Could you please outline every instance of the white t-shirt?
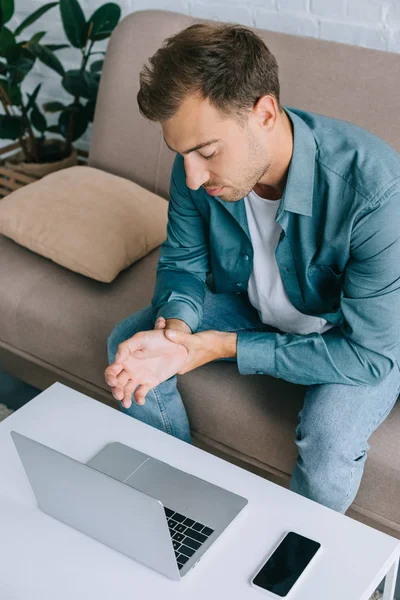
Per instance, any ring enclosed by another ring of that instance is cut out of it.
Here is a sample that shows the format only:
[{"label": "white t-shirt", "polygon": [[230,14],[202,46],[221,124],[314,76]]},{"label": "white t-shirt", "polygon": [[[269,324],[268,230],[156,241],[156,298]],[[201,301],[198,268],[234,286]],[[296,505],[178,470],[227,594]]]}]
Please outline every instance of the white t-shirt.
[{"label": "white t-shirt", "polygon": [[254,254],[253,268],[248,285],[248,294],[250,302],[257,310],[261,321],[285,332],[299,334],[308,334],[314,332],[322,333],[335,326],[324,319],[303,314],[296,309],[290,301],[283,284],[276,258],[275,253],[282,229],[275,219],[280,200],[272,200],[261,198],[253,190],[244,198],[248,223]]}]

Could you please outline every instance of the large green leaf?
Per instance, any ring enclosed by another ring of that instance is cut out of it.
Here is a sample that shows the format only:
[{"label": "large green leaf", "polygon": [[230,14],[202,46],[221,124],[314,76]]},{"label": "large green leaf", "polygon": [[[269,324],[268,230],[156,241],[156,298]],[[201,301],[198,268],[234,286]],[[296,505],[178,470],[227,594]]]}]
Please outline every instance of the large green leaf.
[{"label": "large green leaf", "polygon": [[65,72],[63,67],[61,63],[55,54],[45,46],[34,43],[29,45],[28,50],[35,56],[44,64],[54,70],[62,76],[64,76]]},{"label": "large green leaf", "polygon": [[95,100],[93,101],[88,101],[85,107],[84,108],[86,115],[87,118],[89,122],[93,122],[95,111],[96,102]]},{"label": "large green leaf", "polygon": [[15,30],[14,33],[15,36],[18,36],[22,31],[33,23],[49,10],[58,4],[58,2],[53,2],[45,5],[35,10],[32,14],[25,18]]},{"label": "large green leaf", "polygon": [[90,71],[93,72],[100,72],[102,69],[104,62],[104,60],[96,60],[98,61],[94,61],[90,66]]},{"label": "large green leaf", "polygon": [[14,35],[12,33],[9,29],[3,26],[0,30],[0,55],[8,59],[10,58],[12,54],[18,46],[17,46]]},{"label": "large green leaf", "polygon": [[60,115],[58,122],[59,129],[61,134],[66,138],[67,138],[70,123],[70,119],[72,119],[72,134],[71,141],[74,141],[81,137],[85,132],[89,124],[89,120],[88,119],[85,111],[85,107],[78,105],[77,110],[71,111],[63,111]]},{"label": "large green leaf", "polygon": [[66,35],[72,46],[78,48],[82,48],[86,45],[88,26],[83,11],[78,1],[79,0],[60,0],[60,8],[63,27]]},{"label": "large green leaf", "polygon": [[38,32],[31,37],[31,38],[27,43],[27,45],[34,43],[39,43],[42,38],[46,35],[46,32],[44,31],[40,31],[42,32]]},{"label": "large green leaf", "polygon": [[36,104],[35,105],[30,115],[30,118],[32,125],[41,133],[47,130],[47,124],[46,119],[42,113],[41,113]]},{"label": "large green leaf", "polygon": [[64,109],[65,109],[65,105],[62,103],[58,101],[51,101],[42,105],[42,107],[45,112],[54,113],[59,112]]},{"label": "large green leaf", "polygon": [[67,44],[45,44],[44,46],[53,52],[62,49],[71,47]]},{"label": "large green leaf", "polygon": [[89,38],[94,41],[97,41],[105,39],[110,36],[113,30],[116,26],[121,16],[121,9],[116,3],[106,3],[97,9],[89,19]]},{"label": "large green leaf", "polygon": [[22,98],[21,91],[19,86],[15,84],[14,85],[8,80],[4,78],[0,78],[0,85],[3,89],[6,94],[9,101],[11,105],[17,106],[21,106]]},{"label": "large green leaf", "polygon": [[27,74],[32,68],[36,59],[31,55],[24,49],[21,49],[21,53],[19,58],[14,61],[8,63],[8,69],[10,73],[10,77],[14,83],[21,83]]},{"label": "large green leaf", "polygon": [[79,70],[70,70],[65,75],[62,81],[62,84],[65,90],[74,96],[81,97],[91,100],[95,100],[97,96],[99,80],[98,74],[88,72],[84,71],[83,73]]},{"label": "large green leaf", "polygon": [[15,140],[23,134],[24,130],[24,125],[22,117],[13,116],[7,115],[0,115],[0,139]]},{"label": "large green leaf", "polygon": [[0,28],[4,26],[12,17],[14,13],[14,0],[0,0]]},{"label": "large green leaf", "polygon": [[47,130],[48,131],[52,133],[60,134],[59,126],[57,125],[52,125],[48,127]]}]

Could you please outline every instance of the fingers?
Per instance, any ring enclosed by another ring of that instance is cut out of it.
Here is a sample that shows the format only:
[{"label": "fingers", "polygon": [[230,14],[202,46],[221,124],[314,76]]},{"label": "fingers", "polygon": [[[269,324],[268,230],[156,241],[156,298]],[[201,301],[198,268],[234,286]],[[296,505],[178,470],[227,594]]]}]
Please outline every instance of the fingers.
[{"label": "fingers", "polygon": [[134,382],[131,379],[123,389],[123,397],[118,399],[122,399],[122,405],[126,408],[130,408],[130,407],[132,403],[132,395],[136,386]]},{"label": "fingers", "polygon": [[122,403],[125,408],[129,408],[132,403],[132,395],[135,402],[140,405],[145,405],[145,397],[149,390],[147,386],[142,385],[136,386],[134,382],[130,381],[124,388],[124,395]]},{"label": "fingers", "polygon": [[113,397],[117,400],[123,400],[124,396],[124,389],[127,384],[131,379],[129,375],[126,371],[122,371],[122,372],[116,379],[116,383],[111,385]]},{"label": "fingers", "polygon": [[111,387],[112,394],[115,399],[121,401],[123,400],[124,396],[124,388],[115,386],[117,387]]},{"label": "fingers", "polygon": [[105,379],[107,384],[111,386],[113,386],[117,385],[117,377],[121,372],[123,370],[123,366],[118,364],[113,363],[113,364],[106,368],[105,373]]},{"label": "fingers", "polygon": [[162,317],[159,317],[156,321],[154,329],[164,329],[166,324],[166,320]]},{"label": "fingers", "polygon": [[110,364],[105,370],[105,374],[106,376],[110,375],[112,376],[116,376],[121,372],[123,368],[122,365],[117,364],[115,363]]},{"label": "fingers", "polygon": [[144,405],[145,403],[145,398],[149,390],[148,386],[142,384],[137,387],[137,388],[134,394],[135,401],[140,405]]},{"label": "fingers", "polygon": [[116,380],[115,387],[119,387],[124,388],[127,384],[131,378],[130,374],[127,371],[123,370],[122,371],[116,378]]},{"label": "fingers", "polygon": [[118,399],[122,401],[122,405],[126,408],[130,408],[132,401],[132,395],[135,402],[139,405],[145,405],[145,398],[150,389],[147,385],[143,384],[136,386],[134,382],[130,381],[129,382],[124,389],[120,388],[116,388],[115,393],[118,393]]}]

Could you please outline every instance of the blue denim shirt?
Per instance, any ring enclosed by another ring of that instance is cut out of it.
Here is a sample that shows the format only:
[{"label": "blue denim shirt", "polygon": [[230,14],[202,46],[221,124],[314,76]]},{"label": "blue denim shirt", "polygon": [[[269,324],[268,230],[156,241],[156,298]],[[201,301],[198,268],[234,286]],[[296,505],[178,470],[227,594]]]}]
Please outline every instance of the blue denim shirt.
[{"label": "blue denim shirt", "polygon": [[[285,289],[292,304],[302,313],[323,318],[337,325],[325,333],[300,334],[263,332],[239,332],[237,342],[237,365],[241,375],[263,373],[304,385],[335,383],[354,385],[375,385],[385,378],[400,360],[400,155],[380,138],[350,123],[295,109],[284,107],[293,124],[294,144],[286,185],[276,216],[282,231],[276,250],[276,258]],[[177,154],[172,168],[166,241],[161,246],[154,295],[152,301],[154,317],[183,319],[195,333],[202,320],[206,279],[214,293],[246,291],[253,266],[253,249],[247,222],[244,199],[230,203],[208,195],[202,187],[195,191],[187,188],[183,157]]]}]

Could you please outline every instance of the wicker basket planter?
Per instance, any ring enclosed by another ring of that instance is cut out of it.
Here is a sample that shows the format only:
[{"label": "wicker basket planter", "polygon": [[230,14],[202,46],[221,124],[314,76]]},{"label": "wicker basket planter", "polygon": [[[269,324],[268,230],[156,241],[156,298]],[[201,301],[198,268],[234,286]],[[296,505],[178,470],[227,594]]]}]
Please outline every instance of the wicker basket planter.
[{"label": "wicker basket planter", "polygon": [[[18,143],[14,143],[0,150],[0,198],[5,196],[10,193],[23,186],[33,182],[50,173],[79,164],[87,164],[88,153],[84,151],[74,149],[70,156],[59,161],[47,163],[27,163],[23,161],[23,156]],[[9,154],[11,150],[16,150],[13,154],[1,159],[2,155]]]}]

